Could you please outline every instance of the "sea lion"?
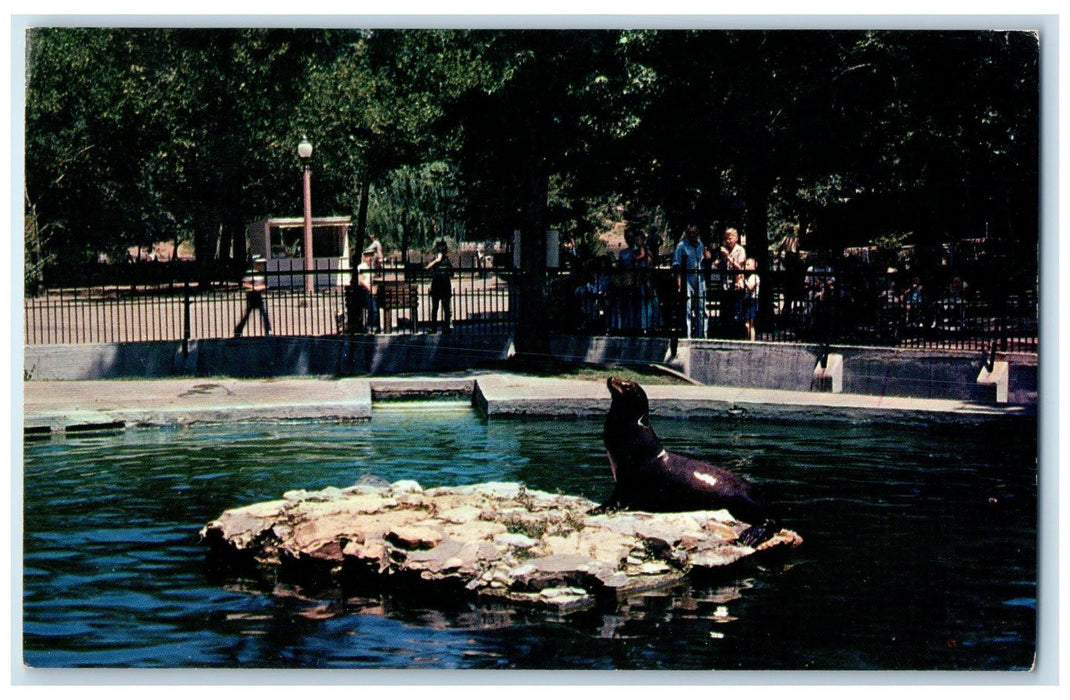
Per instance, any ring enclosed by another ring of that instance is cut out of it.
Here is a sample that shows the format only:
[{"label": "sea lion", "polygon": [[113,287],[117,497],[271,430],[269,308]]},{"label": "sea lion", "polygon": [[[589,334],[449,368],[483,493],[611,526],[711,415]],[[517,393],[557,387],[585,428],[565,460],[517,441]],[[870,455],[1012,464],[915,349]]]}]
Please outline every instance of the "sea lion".
[{"label": "sea lion", "polygon": [[661,512],[726,509],[736,518],[751,525],[739,538],[742,543],[755,546],[773,535],[778,529],[765,502],[753,484],[732,472],[689,457],[667,452],[650,425],[648,397],[639,384],[612,377],[606,381],[613,400],[604,424],[603,438],[616,487],[607,501],[597,508],[598,513],[617,508]]}]

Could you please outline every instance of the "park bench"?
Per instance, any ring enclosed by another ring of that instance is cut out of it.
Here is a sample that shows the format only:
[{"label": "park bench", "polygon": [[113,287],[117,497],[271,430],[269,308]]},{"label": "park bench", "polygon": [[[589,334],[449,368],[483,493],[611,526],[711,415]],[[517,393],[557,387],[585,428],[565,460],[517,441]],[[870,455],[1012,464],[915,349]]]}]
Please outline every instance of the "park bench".
[{"label": "park bench", "polygon": [[401,281],[383,281],[378,283],[377,290],[377,305],[384,313],[384,328],[388,333],[392,327],[392,321],[391,312],[398,310],[408,310],[410,314],[410,322],[415,326],[419,301],[419,293],[417,285]]}]

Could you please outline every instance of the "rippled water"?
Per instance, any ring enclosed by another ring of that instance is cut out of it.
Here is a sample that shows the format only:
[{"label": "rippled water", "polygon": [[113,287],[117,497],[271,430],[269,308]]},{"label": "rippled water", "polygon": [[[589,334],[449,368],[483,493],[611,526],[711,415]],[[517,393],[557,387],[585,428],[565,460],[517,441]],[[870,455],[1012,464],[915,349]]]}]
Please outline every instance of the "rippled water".
[{"label": "rippled water", "polygon": [[483,421],[462,405],[428,404],[378,408],[367,423],[258,423],[177,429],[147,429],[25,443],[24,660],[34,667],[154,667],[634,669],[1027,669],[1033,664],[1036,628],[1036,422],[1019,420],[963,426],[765,423],[659,420],[654,425],[669,449],[717,461],[759,482],[781,511],[782,521],[805,537],[804,547],[785,555],[746,563],[714,578],[627,600],[617,609],[558,616],[532,611],[425,600],[316,596],[282,584],[269,592],[249,582],[213,579],[205,569],[205,551],[196,543],[199,528],[228,508],[278,497],[288,489],[349,485],[365,474],[416,480],[428,487],[514,479],[534,488],[605,498],[612,486],[596,420]]}]

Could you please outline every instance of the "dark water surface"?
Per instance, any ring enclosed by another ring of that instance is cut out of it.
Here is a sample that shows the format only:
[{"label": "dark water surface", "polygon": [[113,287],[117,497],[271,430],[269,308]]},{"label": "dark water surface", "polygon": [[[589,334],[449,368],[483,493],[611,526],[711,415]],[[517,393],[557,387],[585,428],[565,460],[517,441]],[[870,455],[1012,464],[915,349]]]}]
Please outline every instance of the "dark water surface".
[{"label": "dark water surface", "polygon": [[417,480],[426,487],[503,480],[602,500],[612,488],[597,421],[480,421],[468,407],[432,404],[379,408],[368,423],[252,423],[183,429],[148,429],[25,443],[24,661],[34,667],[480,668],[545,669],[1021,670],[1032,666],[1036,647],[1037,449],[1035,420],[1005,420],[976,425],[769,424],[752,421],[655,420],[655,428],[668,448],[721,463],[758,482],[806,544],[784,556],[748,561],[716,578],[626,600],[619,608],[564,616],[515,609],[384,598],[313,596],[285,585],[268,592],[248,582],[210,579],[197,531],[225,509],[280,497],[285,490],[348,486],[365,474]]}]

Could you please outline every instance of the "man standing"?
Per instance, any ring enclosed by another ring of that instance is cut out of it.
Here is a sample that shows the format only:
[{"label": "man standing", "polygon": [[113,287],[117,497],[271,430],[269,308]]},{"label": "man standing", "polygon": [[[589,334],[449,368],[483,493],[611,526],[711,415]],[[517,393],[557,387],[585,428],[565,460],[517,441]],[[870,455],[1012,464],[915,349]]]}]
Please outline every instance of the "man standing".
[{"label": "man standing", "polygon": [[379,269],[383,267],[384,259],[382,243],[377,238],[376,234],[373,232],[369,234],[369,243],[363,252],[372,254],[372,260],[371,264],[373,269]]},{"label": "man standing", "polygon": [[373,268],[374,253],[369,251],[363,254],[362,261],[358,267],[358,290],[361,307],[356,313],[355,318],[358,323],[357,327],[366,332],[378,332],[380,325],[376,298],[374,293]]},{"label": "man standing", "polygon": [[682,295],[686,292],[686,300],[687,338],[704,338],[706,334],[706,314],[705,310],[706,292],[703,271],[703,262],[711,257],[709,251],[700,239],[698,225],[690,224],[674,251],[672,265],[675,274],[677,293]]}]

